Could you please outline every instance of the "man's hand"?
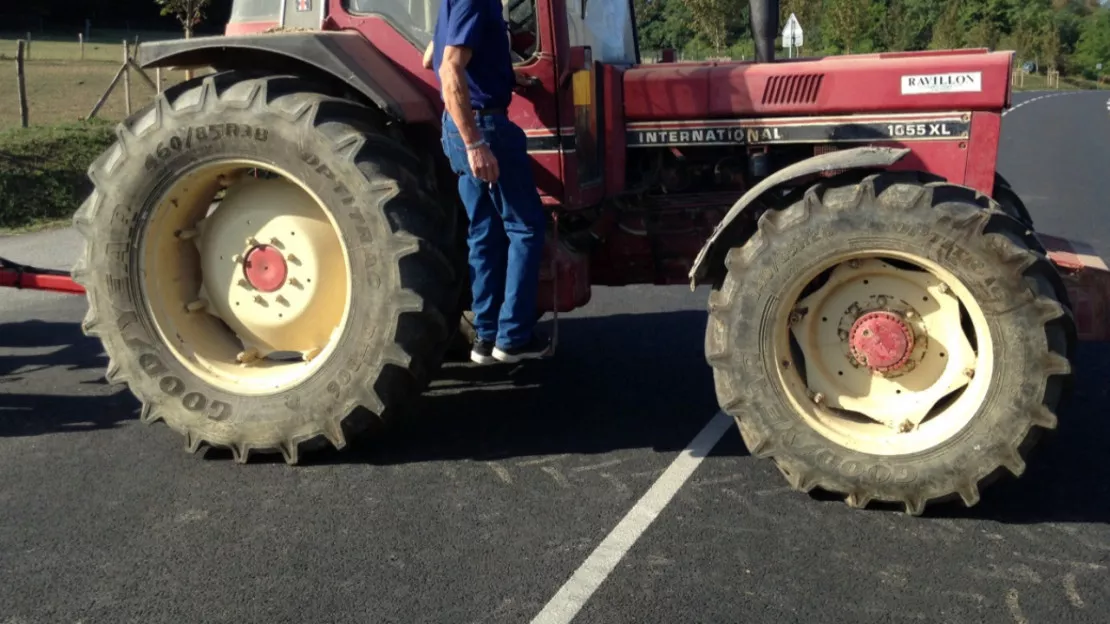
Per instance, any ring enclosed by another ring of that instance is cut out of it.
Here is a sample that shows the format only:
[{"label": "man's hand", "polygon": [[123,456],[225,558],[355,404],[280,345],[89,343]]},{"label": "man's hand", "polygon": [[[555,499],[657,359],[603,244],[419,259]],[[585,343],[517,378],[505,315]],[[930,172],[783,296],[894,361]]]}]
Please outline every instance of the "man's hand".
[{"label": "man's hand", "polygon": [[519,70],[514,68],[514,73],[517,86],[522,87],[534,86],[540,84],[540,80]]},{"label": "man's hand", "polygon": [[433,69],[433,61],[434,41],[428,45],[424,53],[422,61],[424,69]]},{"label": "man's hand", "polygon": [[498,162],[487,144],[477,145],[483,139],[476,125],[469,99],[469,90],[464,71],[473,53],[467,47],[449,45],[444,47],[440,76],[445,107],[457,126],[464,143],[468,146],[478,145],[472,149],[468,149],[468,159],[473,175],[484,182],[491,183],[495,182],[499,176]]},{"label": "man's hand", "polygon": [[476,148],[468,150],[468,159],[473,175],[484,182],[492,184],[498,180],[499,176],[499,166],[496,158],[488,145],[482,145]]}]

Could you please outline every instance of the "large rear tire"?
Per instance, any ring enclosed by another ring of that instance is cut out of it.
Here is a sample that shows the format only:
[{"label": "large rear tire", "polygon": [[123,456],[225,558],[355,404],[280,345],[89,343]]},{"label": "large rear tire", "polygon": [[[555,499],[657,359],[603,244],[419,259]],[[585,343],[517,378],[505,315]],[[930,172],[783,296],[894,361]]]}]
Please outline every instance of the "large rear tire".
[{"label": "large rear tire", "polygon": [[881,173],[856,184],[818,183],[788,208],[763,213],[754,236],[726,256],[727,271],[710,295],[706,348],[721,407],[736,419],[744,442],[755,457],[771,458],[795,490],[819,489],[844,495],[849,506],[864,507],[872,500],[901,503],[909,514],[920,515],[928,502],[961,498],[969,508],[979,501],[981,488],[1007,470],[1019,477],[1038,432],[1056,428],[1056,412],[1067,392],[1076,333],[1058,274],[1044,254],[1028,245],[1025,226],[999,210],[997,204],[974,191],[942,182],[924,182],[911,174]]},{"label": "large rear tire", "polygon": [[186,447],[195,453],[203,444],[229,449],[243,463],[253,451],[276,451],[295,464],[301,450],[328,442],[341,450],[348,436],[378,423],[423,389],[440,362],[455,323],[460,280],[455,267],[456,216],[453,203],[436,201],[426,168],[416,156],[373,123],[376,111],[331,95],[299,78],[222,72],[169,89],[118,129],[118,140],[88,171],[95,188],[74,219],[87,244],[73,275],[88,291],[89,309],[83,330],[100,338],[109,357],[107,380],[125,383],[142,403],[143,422],[162,421],[186,437]]}]

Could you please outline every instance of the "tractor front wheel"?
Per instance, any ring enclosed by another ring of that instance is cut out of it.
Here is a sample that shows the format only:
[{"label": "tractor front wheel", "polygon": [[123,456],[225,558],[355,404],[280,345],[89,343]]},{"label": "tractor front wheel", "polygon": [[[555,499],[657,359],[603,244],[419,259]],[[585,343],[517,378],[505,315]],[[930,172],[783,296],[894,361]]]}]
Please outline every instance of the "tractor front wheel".
[{"label": "tractor front wheel", "polygon": [[981,487],[1006,470],[1019,477],[1038,431],[1055,428],[1074,352],[1075,322],[1057,293],[1064,292],[1055,269],[1044,255],[1026,246],[1025,226],[1001,211],[995,202],[971,190],[942,182],[923,182],[913,175],[883,173],[854,184],[819,183],[787,209],[764,212],[753,237],[727,254],[727,273],[711,294],[706,346],[721,407],[736,419],[744,442],[755,457],[771,458],[796,490],[819,488],[844,495],[849,506],[864,507],[872,500],[901,503],[910,515],[921,514],[927,502],[961,498],[968,507],[978,503]]},{"label": "tractor front wheel", "polygon": [[225,71],[169,89],[118,129],[119,140],[89,169],[95,188],[74,219],[87,244],[73,275],[88,291],[89,305],[84,331],[100,338],[109,357],[108,381],[126,383],[142,403],[142,421],[162,421],[185,436],[187,448],[195,452],[202,444],[230,449],[239,462],[253,451],[277,451],[294,464],[302,448],[328,442],[342,449],[348,434],[368,428],[418,392],[439,363],[451,332],[460,281],[454,266],[455,214],[434,198],[419,158],[371,123],[375,110],[330,95],[293,76],[248,76]]}]

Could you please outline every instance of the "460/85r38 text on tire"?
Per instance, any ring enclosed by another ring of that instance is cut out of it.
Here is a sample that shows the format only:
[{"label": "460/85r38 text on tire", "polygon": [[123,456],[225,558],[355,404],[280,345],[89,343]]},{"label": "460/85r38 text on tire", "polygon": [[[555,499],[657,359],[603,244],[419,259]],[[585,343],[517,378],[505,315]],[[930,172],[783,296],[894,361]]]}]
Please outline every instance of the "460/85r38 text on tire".
[{"label": "460/85r38 text on tire", "polygon": [[118,141],[89,168],[95,188],[74,219],[87,244],[73,275],[88,290],[89,308],[84,331],[100,338],[109,357],[108,380],[126,383],[141,402],[144,422],[161,420],[185,436],[190,451],[204,444],[231,449],[237,460],[246,461],[251,451],[278,451],[295,464],[300,449],[327,441],[342,449],[348,434],[368,427],[416,394],[439,364],[454,322],[460,283],[454,269],[455,213],[433,198],[421,160],[372,125],[373,110],[332,96],[297,78],[222,72],[171,89],[118,128]]},{"label": "460/85r38 text on tire", "polygon": [[921,514],[927,502],[961,498],[968,507],[978,503],[981,488],[1007,470],[1018,477],[1024,472],[1026,454],[1042,430],[1054,429],[1070,376],[1076,331],[1059,275],[1041,251],[1030,248],[1024,225],[1000,211],[993,201],[968,189],[904,174],[882,173],[855,184],[821,183],[787,208],[762,214],[754,237],[728,253],[724,277],[710,295],[706,349],[721,407],[736,419],[745,444],[756,457],[771,458],[796,490],[819,488],[844,495],[849,506],[864,507],[872,500],[902,503],[911,515]]}]

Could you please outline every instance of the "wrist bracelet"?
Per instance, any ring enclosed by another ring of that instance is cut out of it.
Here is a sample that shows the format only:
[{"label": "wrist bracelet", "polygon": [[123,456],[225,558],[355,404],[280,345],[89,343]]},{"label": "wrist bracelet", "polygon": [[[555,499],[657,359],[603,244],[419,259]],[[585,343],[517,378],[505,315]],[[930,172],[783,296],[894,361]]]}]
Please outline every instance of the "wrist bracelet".
[{"label": "wrist bracelet", "polygon": [[467,151],[472,151],[482,146],[487,144],[484,138],[471,144],[467,144],[466,147]]}]

